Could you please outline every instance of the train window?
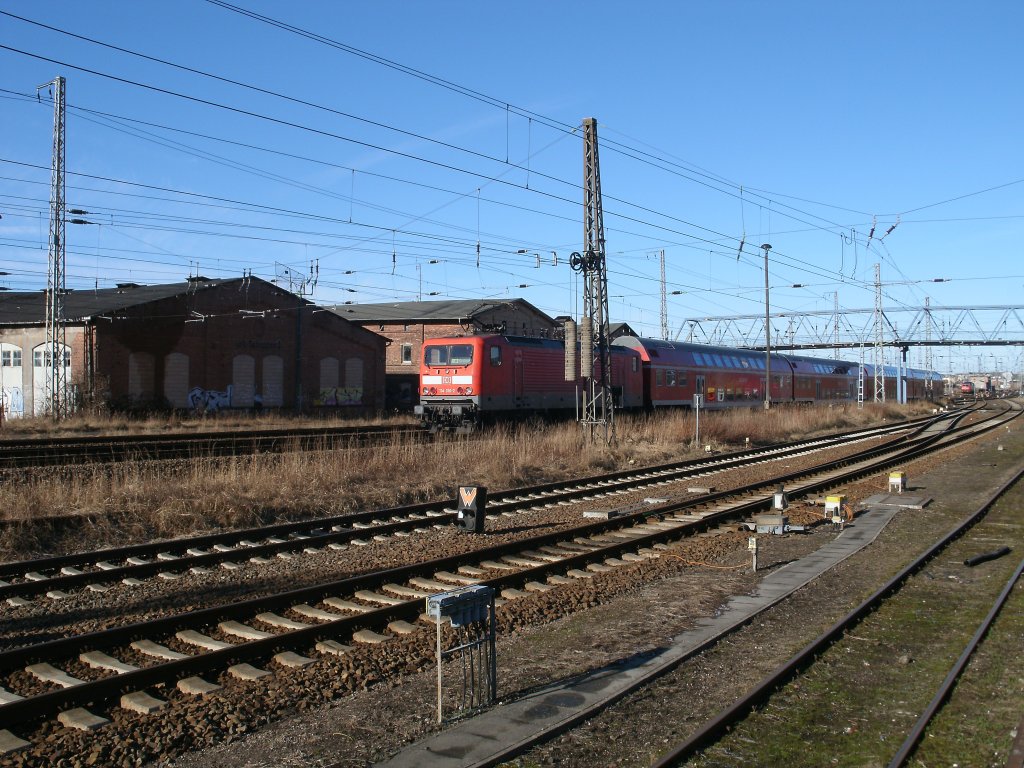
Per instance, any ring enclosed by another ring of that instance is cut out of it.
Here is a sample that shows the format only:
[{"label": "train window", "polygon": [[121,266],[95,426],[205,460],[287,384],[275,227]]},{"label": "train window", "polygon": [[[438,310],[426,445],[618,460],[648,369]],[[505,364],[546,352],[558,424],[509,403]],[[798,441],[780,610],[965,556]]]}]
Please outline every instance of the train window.
[{"label": "train window", "polygon": [[695,377],[696,389],[697,394],[705,394],[705,377],[699,375]]},{"label": "train window", "polygon": [[733,367],[735,368],[739,368],[741,367],[740,362],[738,358],[734,356],[730,356],[730,361]]},{"label": "train window", "polygon": [[639,369],[639,359],[636,357],[631,357],[631,368],[632,372],[636,373]]},{"label": "train window", "polygon": [[466,344],[456,344],[454,345],[428,345],[424,351],[424,360],[426,365],[436,367],[451,365],[469,365],[473,358],[473,346]]},{"label": "train window", "polygon": [[713,354],[712,357],[716,366],[721,367],[725,367],[725,364],[723,360],[721,355]]},{"label": "train window", "polygon": [[706,365],[703,354],[699,352],[694,352],[693,354],[696,364],[702,366]]},{"label": "train window", "polygon": [[659,387],[664,386],[664,370],[658,367],[655,371],[655,385]]},{"label": "train window", "polygon": [[450,365],[469,365],[473,359],[473,349],[472,345],[464,344],[450,346]]},{"label": "train window", "polygon": [[428,366],[444,366],[447,362],[447,347],[441,346],[435,346],[431,345],[424,348],[424,363]]},{"label": "train window", "polygon": [[666,371],[666,386],[675,386],[676,382],[675,375],[675,371],[671,369]]},{"label": "train window", "polygon": [[502,361],[501,348],[497,346],[491,346],[489,349],[489,357],[491,366],[496,367],[500,366]]},{"label": "train window", "polygon": [[687,378],[685,370],[677,370],[676,373],[677,382],[677,386],[683,387],[687,386]]},{"label": "train window", "polygon": [[750,361],[744,358],[740,360],[741,366],[741,367],[745,369],[749,369],[750,367]]}]

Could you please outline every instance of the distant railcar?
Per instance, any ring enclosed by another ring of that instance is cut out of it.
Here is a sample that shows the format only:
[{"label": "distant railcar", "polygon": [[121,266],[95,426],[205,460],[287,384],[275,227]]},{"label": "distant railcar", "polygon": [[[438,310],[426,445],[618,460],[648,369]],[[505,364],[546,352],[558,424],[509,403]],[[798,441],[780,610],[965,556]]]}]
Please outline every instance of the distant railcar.
[{"label": "distant railcar", "polygon": [[636,337],[620,337],[613,343],[634,349],[640,353],[644,368],[645,406],[649,408],[672,406],[692,406],[694,395],[702,395],[705,408],[756,407],[764,401],[766,368],[770,365],[772,403],[830,403],[846,401],[856,397],[857,364],[805,356],[772,354],[767,362],[764,352]]}]

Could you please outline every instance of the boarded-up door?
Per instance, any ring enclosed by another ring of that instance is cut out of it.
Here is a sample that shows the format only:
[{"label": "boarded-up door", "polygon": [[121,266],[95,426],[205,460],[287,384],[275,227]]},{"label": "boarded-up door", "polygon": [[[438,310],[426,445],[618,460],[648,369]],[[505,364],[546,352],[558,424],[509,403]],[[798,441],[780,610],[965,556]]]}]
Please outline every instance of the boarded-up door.
[{"label": "boarded-up door", "polygon": [[154,393],[155,360],[152,353],[144,352],[130,352],[128,360],[128,393],[129,399],[132,403],[147,402],[153,401]]},{"label": "boarded-up door", "polygon": [[233,358],[232,373],[232,382],[233,386],[232,399],[232,405],[236,407],[252,407],[254,403],[255,385],[255,359],[249,355],[238,355]]},{"label": "boarded-up door", "polygon": [[164,383],[164,397],[173,408],[189,408],[188,400],[189,382],[189,359],[186,354],[175,352],[167,354],[165,358]]},{"label": "boarded-up door", "polygon": [[280,356],[272,355],[264,358],[262,375],[263,385],[263,405],[269,407],[279,407],[283,405],[283,361]]}]

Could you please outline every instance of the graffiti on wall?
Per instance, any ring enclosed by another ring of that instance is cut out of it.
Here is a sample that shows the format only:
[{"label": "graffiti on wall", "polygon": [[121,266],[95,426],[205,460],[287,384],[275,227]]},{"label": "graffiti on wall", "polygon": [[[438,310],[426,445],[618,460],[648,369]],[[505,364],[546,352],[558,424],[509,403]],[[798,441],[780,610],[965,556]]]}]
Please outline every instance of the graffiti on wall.
[{"label": "graffiti on wall", "polygon": [[318,396],[314,402],[314,406],[327,407],[336,407],[362,405],[363,391],[362,387],[333,387],[321,389]]},{"label": "graffiti on wall", "polygon": [[20,387],[4,387],[0,389],[0,409],[2,409],[4,419],[16,418],[20,418],[24,416],[24,404],[22,390]]},{"label": "graffiti on wall", "polygon": [[190,390],[187,397],[188,407],[198,411],[215,412],[223,408],[230,408],[232,404],[232,385],[228,385],[225,391],[207,390],[197,386]]}]

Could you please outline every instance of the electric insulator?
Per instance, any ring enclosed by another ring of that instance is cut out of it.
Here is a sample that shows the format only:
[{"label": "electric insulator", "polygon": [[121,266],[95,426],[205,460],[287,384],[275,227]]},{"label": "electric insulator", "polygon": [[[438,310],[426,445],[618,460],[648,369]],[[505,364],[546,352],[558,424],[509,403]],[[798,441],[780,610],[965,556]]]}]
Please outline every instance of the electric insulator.
[{"label": "electric insulator", "polygon": [[564,327],[565,353],[565,381],[576,381],[578,377],[577,372],[577,327],[575,321],[571,320],[565,320]]},{"label": "electric insulator", "polygon": [[579,326],[580,346],[580,364],[581,376],[588,379],[592,379],[594,362],[593,356],[594,348],[592,319],[589,317],[582,317]]}]

